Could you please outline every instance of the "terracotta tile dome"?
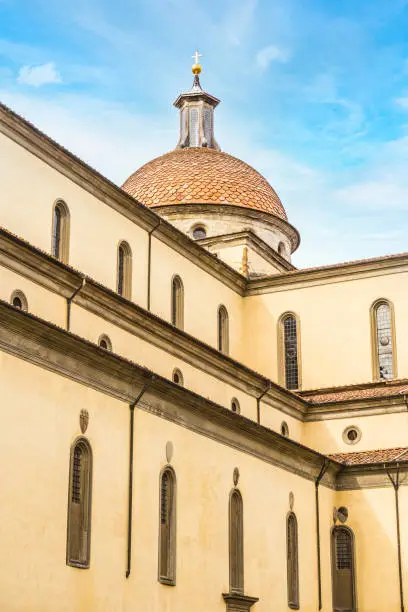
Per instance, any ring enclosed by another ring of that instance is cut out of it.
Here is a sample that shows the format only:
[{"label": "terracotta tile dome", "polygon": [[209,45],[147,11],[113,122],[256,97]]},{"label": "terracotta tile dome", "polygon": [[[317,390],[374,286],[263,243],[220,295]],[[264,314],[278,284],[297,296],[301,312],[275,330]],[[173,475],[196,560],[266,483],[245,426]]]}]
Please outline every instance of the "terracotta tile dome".
[{"label": "terracotta tile dome", "polygon": [[246,163],[226,153],[214,149],[196,148],[177,149],[152,160],[133,173],[121,187],[128,193],[143,204],[152,208],[160,206],[197,203],[224,204],[250,208],[274,215],[287,221],[286,212],[277,194],[264,177]]}]

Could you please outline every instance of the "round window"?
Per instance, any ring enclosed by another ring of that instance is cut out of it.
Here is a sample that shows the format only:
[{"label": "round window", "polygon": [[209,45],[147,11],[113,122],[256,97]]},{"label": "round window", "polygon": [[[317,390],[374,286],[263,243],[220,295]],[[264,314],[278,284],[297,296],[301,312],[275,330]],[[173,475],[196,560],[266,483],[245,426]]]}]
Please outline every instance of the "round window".
[{"label": "round window", "polygon": [[355,444],[359,442],[361,438],[362,434],[360,429],[356,426],[348,426],[343,432],[343,441],[348,444]]},{"label": "round window", "polygon": [[196,240],[205,238],[207,234],[206,229],[202,226],[198,226],[193,229],[193,238]]},{"label": "round window", "polygon": [[281,435],[285,437],[288,437],[289,435],[289,428],[286,422],[284,420],[281,425]]}]

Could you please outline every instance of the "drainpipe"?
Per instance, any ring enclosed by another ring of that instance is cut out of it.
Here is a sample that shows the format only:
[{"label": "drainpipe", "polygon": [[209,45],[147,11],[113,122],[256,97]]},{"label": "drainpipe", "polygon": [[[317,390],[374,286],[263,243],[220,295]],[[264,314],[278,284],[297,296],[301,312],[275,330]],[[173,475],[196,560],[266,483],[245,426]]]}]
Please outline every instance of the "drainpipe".
[{"label": "drainpipe", "polygon": [[324,461],[318,476],[315,481],[315,497],[316,519],[316,531],[317,553],[318,577],[318,610],[322,610],[322,594],[321,571],[321,558],[320,535],[320,522],[319,499],[319,485],[323,477],[327,470],[328,466],[327,458],[324,458]]},{"label": "drainpipe", "polygon": [[148,233],[148,262],[147,285],[147,310],[150,311],[151,293],[151,251],[152,235],[155,231],[160,225],[162,220],[160,218],[157,225],[152,228]]},{"label": "drainpipe", "polygon": [[399,463],[397,463],[397,469],[395,479],[394,479],[389,471],[384,464],[384,468],[391,483],[394,489],[395,497],[396,519],[397,538],[398,560],[399,583],[400,603],[400,608],[401,612],[405,611],[404,604],[403,588],[402,567],[401,545],[400,528],[399,498],[399,491],[400,481],[399,476],[400,474]]},{"label": "drainpipe", "polygon": [[86,283],[86,278],[84,277],[83,276],[81,285],[74,292],[71,296],[66,298],[67,302],[66,321],[66,327],[67,331],[70,331],[71,308],[71,304],[76,295],[82,290]]},{"label": "drainpipe", "polygon": [[133,459],[134,437],[134,409],[144,394],[147,389],[147,385],[144,385],[142,389],[133,403],[129,404],[130,414],[130,434],[129,457],[129,471],[128,494],[128,523],[127,546],[127,567],[125,577],[129,578],[131,570],[132,535],[132,518],[133,496]]},{"label": "drainpipe", "polygon": [[265,395],[271,388],[271,382],[269,381],[267,387],[257,399],[257,423],[260,424],[261,415],[260,412],[260,404],[262,399]]}]

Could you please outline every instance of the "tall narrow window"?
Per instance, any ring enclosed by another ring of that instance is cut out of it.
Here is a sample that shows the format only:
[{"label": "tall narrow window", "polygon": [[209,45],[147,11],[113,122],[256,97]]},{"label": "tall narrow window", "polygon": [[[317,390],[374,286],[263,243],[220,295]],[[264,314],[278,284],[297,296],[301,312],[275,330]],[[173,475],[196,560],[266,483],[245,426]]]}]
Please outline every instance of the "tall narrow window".
[{"label": "tall narrow window", "polygon": [[166,467],[161,474],[160,481],[160,508],[159,555],[159,581],[165,584],[171,585],[175,585],[176,575],[176,482],[174,470],[170,467]]},{"label": "tall narrow window", "polygon": [[392,304],[387,300],[378,300],[373,305],[371,311],[373,348],[373,375],[374,379],[390,379],[396,377],[395,339],[393,308]]},{"label": "tall narrow window", "polygon": [[128,299],[132,298],[131,297],[132,264],[132,255],[130,247],[128,243],[124,241],[121,241],[118,247],[117,268],[117,292],[122,296]]},{"label": "tall narrow window", "polygon": [[222,304],[218,309],[218,350],[225,354],[229,354],[229,318],[227,310]]},{"label": "tall narrow window", "polygon": [[282,242],[280,242],[278,246],[278,252],[281,256],[286,257],[286,251],[285,244]]},{"label": "tall narrow window", "polygon": [[230,592],[244,593],[244,561],[243,538],[243,504],[242,497],[238,489],[234,489],[230,494],[229,511],[229,556],[230,578]]},{"label": "tall narrow window", "polygon": [[299,584],[298,561],[298,532],[296,515],[292,512],[289,512],[287,519],[287,578],[288,600],[288,607],[292,609],[299,609]]},{"label": "tall narrow window", "polygon": [[52,232],[52,240],[51,251],[52,255],[61,261],[67,263],[69,254],[69,225],[70,219],[68,207],[61,199],[54,203],[53,211]]},{"label": "tall narrow window", "polygon": [[184,325],[184,289],[182,281],[180,277],[177,274],[172,280],[171,308],[171,323],[180,329],[183,329]]},{"label": "tall narrow window", "polygon": [[354,563],[354,541],[353,532],[348,528],[344,526],[336,526],[332,531],[332,538],[331,555],[332,553],[333,608],[334,612],[355,612],[356,608],[355,578]]},{"label": "tall narrow window", "polygon": [[279,332],[280,360],[281,382],[285,385],[287,389],[294,390],[300,388],[299,355],[298,322],[294,314],[288,313],[280,317]]},{"label": "tall narrow window", "polygon": [[189,109],[189,143],[190,147],[199,147],[199,109],[194,107]]},{"label": "tall narrow window", "polygon": [[67,564],[82,568],[88,568],[90,561],[90,537],[91,515],[91,490],[92,468],[92,455],[91,448],[88,442],[85,438],[81,438],[75,442],[71,450],[69,498],[68,507],[67,552]]}]

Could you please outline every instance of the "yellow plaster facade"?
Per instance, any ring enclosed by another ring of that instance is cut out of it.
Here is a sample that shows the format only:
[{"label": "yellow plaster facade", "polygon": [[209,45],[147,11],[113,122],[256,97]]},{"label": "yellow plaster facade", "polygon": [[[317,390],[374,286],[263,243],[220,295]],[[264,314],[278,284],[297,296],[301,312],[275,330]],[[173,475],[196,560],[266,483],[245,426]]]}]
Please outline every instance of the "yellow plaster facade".
[{"label": "yellow plaster facade", "polygon": [[[274,248],[280,234],[287,249],[296,242],[294,230],[283,217],[242,204],[239,230],[209,203],[206,228],[214,235],[197,242],[190,237],[193,201],[185,218],[159,209],[160,216],[95,172],[5,107],[0,105],[0,211],[0,366],[3,426],[0,579],[0,609],[9,612],[187,611],[282,612],[288,609],[361,612],[399,612],[408,594],[407,456],[408,336],[408,255],[403,255],[299,271]],[[71,451],[82,435],[92,448],[89,551],[85,569],[67,559],[67,517],[85,490]],[[160,525],[169,519],[163,507],[160,473],[170,463],[175,475],[174,537],[167,543],[176,578],[171,586],[158,579]],[[243,585],[236,589],[230,579],[234,535],[228,509],[230,492],[238,487],[243,503],[241,541]],[[59,239],[52,208],[61,199],[69,211],[69,260],[63,263],[51,255],[52,240]],[[130,299],[118,295],[118,244],[127,241],[133,258]],[[184,330],[172,326],[172,277],[183,279]],[[391,302],[395,318],[373,334],[370,307],[381,298]],[[219,350],[220,329],[217,314],[220,304],[228,310],[228,355]],[[396,367],[378,380],[373,380],[373,359],[389,359],[390,347]],[[297,514],[298,543],[289,553],[286,524],[288,512]],[[192,94],[214,106],[217,102],[200,88],[185,94],[185,109]],[[289,556],[297,574],[291,578],[298,604],[287,595]],[[296,330],[278,327],[283,313],[295,314]],[[249,272],[241,275],[242,249],[249,248]],[[27,313],[12,297],[17,289],[27,299]],[[111,352],[97,346],[103,333],[111,341]],[[273,247],[263,231],[268,223],[274,227]],[[205,205],[200,201],[195,222],[203,224]],[[175,368],[182,373],[183,387],[172,381]],[[336,579],[343,580],[343,595],[337,592]],[[346,605],[339,603],[344,594],[351,597]],[[342,534],[332,547],[332,533]],[[352,532],[353,545],[342,539]],[[242,228],[248,214],[248,232]]]}]

